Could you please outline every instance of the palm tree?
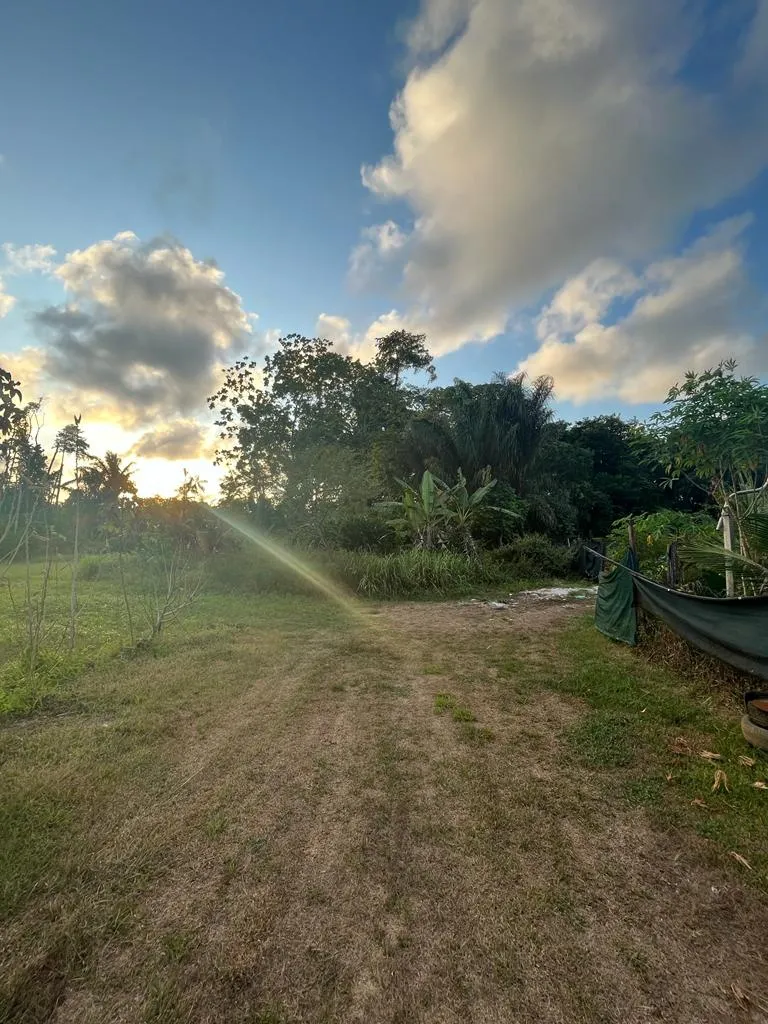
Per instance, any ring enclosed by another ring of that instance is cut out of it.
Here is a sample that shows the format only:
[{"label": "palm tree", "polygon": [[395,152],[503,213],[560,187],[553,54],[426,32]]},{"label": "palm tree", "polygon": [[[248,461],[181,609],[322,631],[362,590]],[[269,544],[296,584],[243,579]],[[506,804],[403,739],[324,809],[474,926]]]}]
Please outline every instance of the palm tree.
[{"label": "palm tree", "polygon": [[522,373],[512,377],[497,373],[489,384],[476,385],[460,382],[445,390],[442,408],[437,413],[413,420],[404,442],[410,470],[417,473],[427,466],[444,478],[455,479],[461,469],[472,486],[481,485],[485,471],[489,469],[493,477],[508,484],[520,495],[525,494],[534,473],[546,426],[552,420],[550,402],[554,383],[550,377],[541,377],[529,383]]},{"label": "palm tree", "polygon": [[127,495],[134,496],[137,492],[137,488],[132,478],[134,463],[121,464],[119,456],[115,452],[107,451],[103,459],[91,457],[90,464],[82,470],[81,478],[87,492],[92,496],[103,500],[110,505],[119,505],[120,498]]}]

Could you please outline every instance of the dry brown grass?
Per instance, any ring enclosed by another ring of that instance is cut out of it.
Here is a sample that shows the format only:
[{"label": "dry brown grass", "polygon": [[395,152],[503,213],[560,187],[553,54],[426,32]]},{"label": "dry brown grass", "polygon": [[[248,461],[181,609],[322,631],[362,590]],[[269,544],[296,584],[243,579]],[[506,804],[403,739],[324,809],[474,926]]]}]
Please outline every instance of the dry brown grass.
[{"label": "dry brown grass", "polygon": [[[2,754],[21,799],[64,801],[64,839],[17,900],[2,933],[3,1022],[251,1022],[255,1024],[457,1024],[673,1021],[677,1024],[768,1020],[768,973],[760,950],[768,922],[766,899],[713,862],[703,840],[657,829],[644,811],[624,802],[604,771],[576,768],[562,750],[562,734],[585,714],[582,702],[545,690],[547,668],[559,655],[558,636],[567,619],[584,608],[535,604],[495,613],[484,606],[388,605],[373,616],[374,631],[307,625],[303,629],[230,631],[167,658],[124,666],[88,684],[101,698],[98,713],[11,727],[2,734]],[[469,723],[435,711],[435,695],[450,692],[477,720]],[[519,681],[498,669],[499,643],[526,668]]]}]

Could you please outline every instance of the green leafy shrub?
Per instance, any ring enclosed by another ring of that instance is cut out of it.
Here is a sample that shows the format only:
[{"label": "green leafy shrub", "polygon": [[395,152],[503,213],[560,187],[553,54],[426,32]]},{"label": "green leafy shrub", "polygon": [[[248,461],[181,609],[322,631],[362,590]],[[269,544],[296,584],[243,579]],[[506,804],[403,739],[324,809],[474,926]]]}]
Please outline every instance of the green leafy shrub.
[{"label": "green leafy shrub", "polygon": [[523,536],[492,553],[494,559],[513,573],[514,577],[533,579],[543,579],[560,578],[573,574],[573,553],[570,549],[556,544],[543,534],[530,533]]},{"label": "green leafy shrub", "polygon": [[104,566],[104,559],[97,556],[89,555],[80,559],[78,567],[78,576],[81,581],[93,581],[99,579],[102,574],[102,569]]},{"label": "green leafy shrub", "polygon": [[[626,552],[628,545],[628,529],[630,521],[634,524],[637,554],[640,570],[651,578],[661,580],[665,579],[667,566],[666,555],[668,546],[674,541],[689,543],[719,541],[723,545],[716,530],[716,520],[710,515],[703,512],[692,513],[667,509],[643,515],[618,519],[614,522],[608,538],[608,555],[619,560]],[[686,583],[694,584],[702,573],[690,569],[686,573]]]},{"label": "green leafy shrub", "polygon": [[327,547],[353,551],[372,551],[387,553],[394,551],[398,545],[398,537],[395,530],[380,511],[373,509],[363,513],[338,514],[328,523],[327,534]]}]

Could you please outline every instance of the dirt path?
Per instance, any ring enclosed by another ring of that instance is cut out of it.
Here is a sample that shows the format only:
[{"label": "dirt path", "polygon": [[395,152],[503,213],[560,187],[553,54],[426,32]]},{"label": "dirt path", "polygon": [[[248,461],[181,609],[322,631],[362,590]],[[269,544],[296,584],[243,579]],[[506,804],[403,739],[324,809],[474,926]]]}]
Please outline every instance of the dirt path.
[{"label": "dirt path", "polygon": [[[559,735],[583,713],[579,703],[498,677],[491,657],[501,629],[543,673],[557,629],[584,606],[524,604],[497,614],[481,606],[401,605],[380,609],[374,636],[324,632],[273,658],[271,670],[246,687],[237,702],[219,704],[200,735],[179,719],[179,758],[162,801],[115,817],[110,836],[94,846],[94,893],[105,892],[115,877],[141,878],[141,899],[130,908],[128,924],[90,953],[80,975],[69,976],[48,1019],[60,1024],[149,1021],[376,1024],[541,1023],[767,1021],[758,1004],[768,1004],[768,975],[759,950],[768,931],[768,905],[711,867],[695,841],[660,832],[612,792],[603,775],[575,769],[560,750]],[[477,720],[464,722],[434,711],[436,694],[445,693]],[[245,634],[235,657],[210,671],[246,671],[254,656]]]}]

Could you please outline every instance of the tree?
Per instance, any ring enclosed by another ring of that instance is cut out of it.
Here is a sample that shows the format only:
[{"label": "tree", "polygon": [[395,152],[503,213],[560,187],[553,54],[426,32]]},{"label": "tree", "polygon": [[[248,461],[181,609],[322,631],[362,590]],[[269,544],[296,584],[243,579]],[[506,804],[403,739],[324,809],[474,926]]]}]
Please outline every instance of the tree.
[{"label": "tree", "polygon": [[400,485],[403,489],[402,499],[398,502],[383,502],[381,508],[394,514],[390,524],[406,530],[411,537],[415,547],[430,550],[445,543],[444,533],[449,516],[447,505],[447,488],[431,474],[429,470],[425,470],[422,475],[418,489],[400,480]]},{"label": "tree", "polygon": [[669,486],[682,479],[696,485],[719,506],[724,505],[733,492],[760,487],[768,477],[768,387],[752,376],[736,377],[736,362],[730,359],[700,373],[689,371],[682,382],[672,387],[665,401],[666,410],[651,416],[649,433],[659,460],[665,468]]},{"label": "tree", "polygon": [[19,382],[14,380],[11,373],[0,367],[0,436],[8,435],[23,414],[20,404],[22,396]]},{"label": "tree", "polygon": [[292,335],[282,339],[276,352],[265,359],[263,369],[252,359],[240,360],[226,372],[223,387],[209,399],[209,407],[218,413],[217,422],[225,445],[218,458],[229,465],[226,494],[252,505],[269,500],[276,504],[284,503],[294,526],[302,514],[317,513],[321,504],[337,509],[349,486],[339,495],[340,480],[349,481],[357,466],[372,499],[383,495],[387,482],[395,478],[397,450],[408,420],[422,399],[419,389],[401,386],[402,369],[420,364],[424,358],[423,339],[403,336],[384,345],[381,365],[364,363],[335,351],[328,340]]},{"label": "tree", "polygon": [[460,381],[434,395],[428,413],[413,420],[405,437],[404,458],[410,471],[418,473],[426,467],[444,478],[456,478],[460,469],[472,485],[479,485],[487,468],[495,478],[510,485],[518,495],[525,496],[534,475],[546,425],[552,418],[551,399],[553,383],[551,378],[541,377],[529,383],[523,374],[510,377],[497,373],[490,384],[474,385]]},{"label": "tree", "polygon": [[88,495],[101,501],[110,506],[117,506],[123,496],[136,496],[137,489],[132,477],[134,463],[121,464],[119,455],[112,451],[107,451],[103,459],[96,457],[90,457],[89,464],[81,470],[81,481]]},{"label": "tree", "polygon": [[[649,451],[644,430],[639,423],[625,421],[615,415],[604,415],[584,419],[563,431],[560,440],[564,446],[560,454],[565,479],[571,479],[572,499],[577,514],[578,532],[585,536],[606,536],[613,521],[631,514],[639,514],[674,505],[682,510],[695,507],[697,502],[690,503],[688,494],[680,487],[673,493],[662,489],[663,468]],[[580,480],[575,474],[582,459]]]},{"label": "tree", "polygon": [[387,335],[376,339],[377,353],[373,363],[375,369],[394,384],[395,388],[399,388],[403,373],[409,370],[416,371],[425,370],[431,383],[437,376],[431,357],[426,345],[426,334],[415,334],[402,330],[396,330]]}]

